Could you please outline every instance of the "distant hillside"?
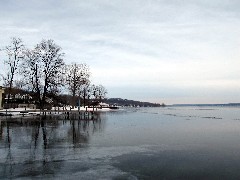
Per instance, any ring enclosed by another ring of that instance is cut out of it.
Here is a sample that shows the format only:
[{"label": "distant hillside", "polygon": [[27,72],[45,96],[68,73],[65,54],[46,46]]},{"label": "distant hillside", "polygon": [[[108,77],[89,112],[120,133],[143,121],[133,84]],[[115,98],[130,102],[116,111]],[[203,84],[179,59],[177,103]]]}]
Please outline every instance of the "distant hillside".
[{"label": "distant hillside", "polygon": [[104,102],[110,105],[122,106],[135,107],[160,107],[165,106],[164,104],[152,103],[148,102],[144,102],[131,100],[119,98],[108,98],[110,99],[105,99]]}]

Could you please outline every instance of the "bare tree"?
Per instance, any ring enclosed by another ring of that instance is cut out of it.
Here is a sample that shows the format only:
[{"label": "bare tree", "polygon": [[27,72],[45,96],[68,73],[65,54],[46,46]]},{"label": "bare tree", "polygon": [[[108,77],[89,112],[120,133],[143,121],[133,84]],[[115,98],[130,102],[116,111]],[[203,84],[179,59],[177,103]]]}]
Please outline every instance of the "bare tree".
[{"label": "bare tree", "polygon": [[41,71],[42,68],[40,56],[41,56],[40,51],[40,49],[36,47],[32,50],[29,50],[29,49],[25,51],[25,60],[23,64],[21,73],[23,74],[23,80],[25,83],[25,88],[31,90],[35,95],[37,100],[41,105],[41,98],[42,90],[43,90],[41,82],[41,78],[43,75],[43,71]]},{"label": "bare tree", "polygon": [[102,99],[106,98],[107,90],[104,86],[100,85],[96,86],[97,85],[93,85],[92,88],[92,93],[94,98],[101,101]]},{"label": "bare tree", "polygon": [[88,79],[84,79],[86,80],[83,80],[80,86],[80,90],[79,95],[83,100],[83,104],[85,108],[86,105],[86,99],[89,99],[91,95],[90,82]]},{"label": "bare tree", "polygon": [[47,96],[51,94],[56,94],[59,90],[58,88],[63,85],[63,69],[64,65],[63,58],[64,54],[61,52],[61,48],[55,44],[53,40],[43,40],[32,50],[27,50],[25,53],[26,56],[24,64],[24,69],[23,71],[24,77],[28,82],[32,90],[36,95],[37,99],[39,102],[41,108],[44,108]]},{"label": "bare tree", "polygon": [[86,89],[87,85],[88,87],[90,83],[89,77],[90,79],[90,73],[89,66],[83,63],[84,64],[79,64],[73,63],[71,64],[66,66],[66,80],[68,88],[72,96],[72,106],[75,106],[76,102],[76,95],[80,95],[81,97],[82,92]]},{"label": "bare tree", "polygon": [[16,38],[14,36],[11,40],[11,44],[5,48],[6,54],[7,52],[8,59],[4,61],[4,63],[7,67],[7,72],[4,76],[3,74],[2,76],[4,83],[4,85],[8,87],[8,102],[10,98],[10,95],[12,92],[13,85],[15,74],[16,76],[19,64],[19,63],[23,58],[24,57],[23,55],[24,47],[23,42],[20,38]]}]

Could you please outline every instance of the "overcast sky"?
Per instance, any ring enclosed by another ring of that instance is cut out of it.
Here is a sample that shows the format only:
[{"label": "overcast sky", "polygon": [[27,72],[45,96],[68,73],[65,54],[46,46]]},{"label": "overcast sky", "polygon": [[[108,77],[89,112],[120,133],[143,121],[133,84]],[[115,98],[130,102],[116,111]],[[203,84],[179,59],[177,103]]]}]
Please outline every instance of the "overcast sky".
[{"label": "overcast sky", "polygon": [[[0,48],[10,43],[10,37],[18,37],[22,38],[27,47],[31,48],[43,39],[53,39],[65,52],[65,62],[87,63],[90,67],[92,74],[91,78],[94,83],[104,85],[108,90],[108,97],[117,97],[170,104],[177,103],[217,103],[240,102],[240,0],[130,0],[12,0],[0,0]],[[0,71],[3,71],[3,53],[0,62]]]}]

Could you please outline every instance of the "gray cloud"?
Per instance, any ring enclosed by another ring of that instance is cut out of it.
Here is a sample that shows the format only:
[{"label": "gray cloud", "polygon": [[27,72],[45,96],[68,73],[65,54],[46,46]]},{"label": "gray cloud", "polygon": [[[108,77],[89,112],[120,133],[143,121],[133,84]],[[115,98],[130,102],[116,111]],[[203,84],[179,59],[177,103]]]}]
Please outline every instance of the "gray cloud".
[{"label": "gray cloud", "polygon": [[[201,98],[201,102],[209,100],[201,95],[201,91],[196,91],[206,82],[220,82],[215,87],[229,86],[224,98],[220,95],[215,99],[220,102],[227,101],[227,96],[231,101],[229,94],[239,80],[239,73],[236,67],[240,65],[239,61],[240,14],[239,10],[240,4],[239,0],[214,0],[210,1],[204,0],[133,0],[129,1],[121,0],[92,0],[88,1],[46,0],[41,1],[33,0],[0,0],[0,33],[5,35],[0,37],[1,47],[9,44],[9,37],[15,36],[21,37],[30,49],[43,38],[52,38],[61,46],[66,54],[66,62],[87,62],[93,70],[94,81],[106,84],[111,96],[120,96],[133,97],[133,94],[137,94],[144,99],[152,99],[151,94],[155,96],[159,92],[166,97],[166,103],[172,103],[175,97],[183,98],[180,92],[195,92],[193,97],[189,98],[189,103]],[[188,82],[182,91],[181,83],[177,82]],[[144,92],[138,89],[144,84]],[[203,87],[212,91],[210,86]],[[155,84],[154,88],[148,83]],[[4,59],[2,51],[0,57]],[[116,88],[115,84],[122,84]],[[160,101],[165,98],[159,96]],[[129,91],[124,90],[129,86]],[[240,102],[240,97],[236,96]],[[111,78],[107,78],[110,74]]]}]

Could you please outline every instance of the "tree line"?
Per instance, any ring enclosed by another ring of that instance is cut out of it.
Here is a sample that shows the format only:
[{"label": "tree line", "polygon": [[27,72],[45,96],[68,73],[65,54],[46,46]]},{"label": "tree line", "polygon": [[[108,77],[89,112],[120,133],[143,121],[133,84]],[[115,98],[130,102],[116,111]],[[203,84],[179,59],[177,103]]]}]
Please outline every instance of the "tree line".
[{"label": "tree line", "polygon": [[31,93],[36,103],[40,108],[44,108],[48,100],[57,96],[64,92],[68,92],[72,97],[70,105],[74,106],[82,100],[81,104],[86,105],[86,100],[92,99],[100,101],[105,98],[107,91],[105,87],[101,85],[93,85],[90,80],[91,73],[88,65],[84,63],[76,63],[66,64],[64,61],[64,54],[61,47],[52,40],[42,40],[40,43],[36,44],[34,48],[30,49],[26,48],[21,38],[11,38],[11,43],[1,50],[5,52],[6,58],[4,62],[6,68],[5,73],[1,75],[3,81],[3,85],[8,88],[7,95],[7,99],[9,100],[13,92],[13,88],[17,88],[26,90]]},{"label": "tree line", "polygon": [[156,103],[144,102],[132,100],[125,99],[119,98],[107,98],[109,99],[104,99],[104,101],[102,101],[110,105],[111,106],[116,106],[133,107],[163,107],[167,106],[163,103],[162,104]]}]

